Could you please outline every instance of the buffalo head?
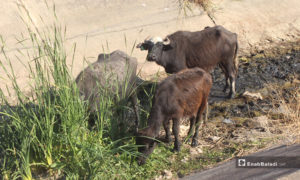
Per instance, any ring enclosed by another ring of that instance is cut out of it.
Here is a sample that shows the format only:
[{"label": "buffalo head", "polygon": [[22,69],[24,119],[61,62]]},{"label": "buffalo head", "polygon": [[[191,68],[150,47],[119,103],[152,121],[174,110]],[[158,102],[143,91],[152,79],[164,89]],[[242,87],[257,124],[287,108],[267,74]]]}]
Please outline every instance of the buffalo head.
[{"label": "buffalo head", "polygon": [[139,165],[141,165],[145,164],[147,158],[153,151],[155,147],[157,142],[147,134],[150,134],[146,131],[148,130],[147,128],[143,130],[139,130],[137,134],[136,135],[136,144],[138,147],[138,152],[141,153],[141,156],[137,158],[137,161]]},{"label": "buffalo head", "polygon": [[163,51],[168,51],[166,50],[172,49],[171,42],[169,38],[167,36],[163,41],[163,39],[159,37],[156,37],[152,38],[146,38],[143,43],[138,44],[136,48],[140,48],[142,50],[148,50],[148,54],[146,59],[149,61],[154,61],[160,64],[161,59]]}]

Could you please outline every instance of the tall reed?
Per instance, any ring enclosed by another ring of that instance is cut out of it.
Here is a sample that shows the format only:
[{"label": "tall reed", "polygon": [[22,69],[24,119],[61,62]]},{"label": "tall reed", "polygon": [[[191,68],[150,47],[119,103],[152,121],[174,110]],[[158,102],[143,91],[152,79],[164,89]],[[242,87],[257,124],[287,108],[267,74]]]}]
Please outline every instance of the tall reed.
[{"label": "tall reed", "polygon": [[[53,24],[43,29],[36,26],[26,6],[21,2],[18,6],[21,13],[21,17],[28,31],[26,40],[26,35],[18,42],[26,42],[31,44],[33,48],[27,51],[18,51],[17,59],[26,69],[31,78],[28,82],[31,94],[24,93],[18,83],[17,75],[13,66],[14,59],[7,55],[4,40],[1,44],[2,58],[0,62],[1,72],[4,72],[3,78],[11,82],[11,88],[7,88],[7,93],[0,89],[1,102],[0,115],[0,164],[1,176],[7,179],[32,179],[39,176],[54,177],[64,176],[71,178],[114,178],[129,179],[131,175],[127,173],[130,169],[131,159],[137,155],[134,139],[129,136],[121,139],[113,138],[118,131],[116,125],[112,125],[113,120],[123,121],[123,117],[113,112],[113,109],[120,109],[124,111],[129,108],[124,104],[116,103],[115,94],[108,93],[107,89],[103,88],[103,92],[107,92],[102,94],[96,119],[96,130],[90,131],[87,121],[90,116],[88,109],[88,103],[82,101],[79,95],[78,89],[70,71],[71,67],[67,67],[67,57],[65,47],[66,28],[60,27],[53,5]],[[9,103],[8,94],[16,96],[17,101],[13,104]],[[122,95],[116,98],[123,99]]]}]

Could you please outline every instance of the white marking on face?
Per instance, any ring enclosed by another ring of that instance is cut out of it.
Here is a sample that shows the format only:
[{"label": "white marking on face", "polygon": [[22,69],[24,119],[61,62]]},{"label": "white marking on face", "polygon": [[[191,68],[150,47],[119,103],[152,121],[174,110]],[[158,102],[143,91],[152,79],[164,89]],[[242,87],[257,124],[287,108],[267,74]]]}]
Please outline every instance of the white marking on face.
[{"label": "white marking on face", "polygon": [[155,44],[158,42],[163,42],[163,39],[160,37],[154,37],[149,40]]}]

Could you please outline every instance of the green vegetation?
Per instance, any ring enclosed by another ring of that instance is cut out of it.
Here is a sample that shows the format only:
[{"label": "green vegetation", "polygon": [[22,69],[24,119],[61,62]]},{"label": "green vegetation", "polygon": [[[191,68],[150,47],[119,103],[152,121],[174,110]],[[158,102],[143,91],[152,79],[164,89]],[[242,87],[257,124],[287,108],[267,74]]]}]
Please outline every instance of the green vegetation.
[{"label": "green vegetation", "polygon": [[[116,178],[121,179],[130,179],[132,170],[141,171],[130,162],[137,154],[133,138],[129,136],[122,139],[111,140],[117,130],[112,122],[116,119],[112,109],[119,108],[118,101],[113,101],[112,94],[104,93],[101,100],[99,112],[96,116],[96,128],[90,131],[88,125],[89,114],[87,104],[81,101],[77,87],[71,75],[71,71],[65,62],[67,58],[64,46],[66,30],[59,26],[57,22],[43,31],[37,28],[31,19],[30,14],[24,6],[20,5],[20,9],[25,12],[26,16],[23,20],[28,30],[29,39],[34,49],[25,53],[19,51],[18,60],[26,67],[31,78],[30,88],[32,93],[28,95],[21,91],[12,64],[11,58],[6,53],[3,39],[1,50],[3,57],[0,64],[1,70],[5,74],[2,78],[8,79],[12,83],[12,88],[7,88],[8,94],[14,95],[18,98],[14,105],[10,104],[3,91],[0,91],[1,98],[0,145],[0,168],[1,176],[5,179],[33,179],[40,176],[51,177],[65,176],[72,179],[76,178],[91,179],[97,178],[106,179]],[[27,56],[28,64],[22,63]],[[124,111],[128,107],[122,107]]]}]

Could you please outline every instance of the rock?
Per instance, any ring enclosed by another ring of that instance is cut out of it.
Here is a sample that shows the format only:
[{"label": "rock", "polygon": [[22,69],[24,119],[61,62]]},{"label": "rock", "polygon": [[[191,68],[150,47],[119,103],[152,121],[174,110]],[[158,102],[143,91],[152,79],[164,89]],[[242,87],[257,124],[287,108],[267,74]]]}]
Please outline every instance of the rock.
[{"label": "rock", "polygon": [[208,138],[214,142],[216,142],[221,138],[217,136],[212,136]]},{"label": "rock", "polygon": [[163,174],[164,179],[171,179],[173,175],[171,171],[167,170],[165,170],[164,169]]},{"label": "rock", "polygon": [[254,93],[247,91],[246,91],[241,95],[244,97],[248,99],[258,99],[263,100],[263,98],[261,94],[259,93]]},{"label": "rock", "polygon": [[226,118],[221,122],[228,124],[234,124],[234,122],[230,119]]}]

